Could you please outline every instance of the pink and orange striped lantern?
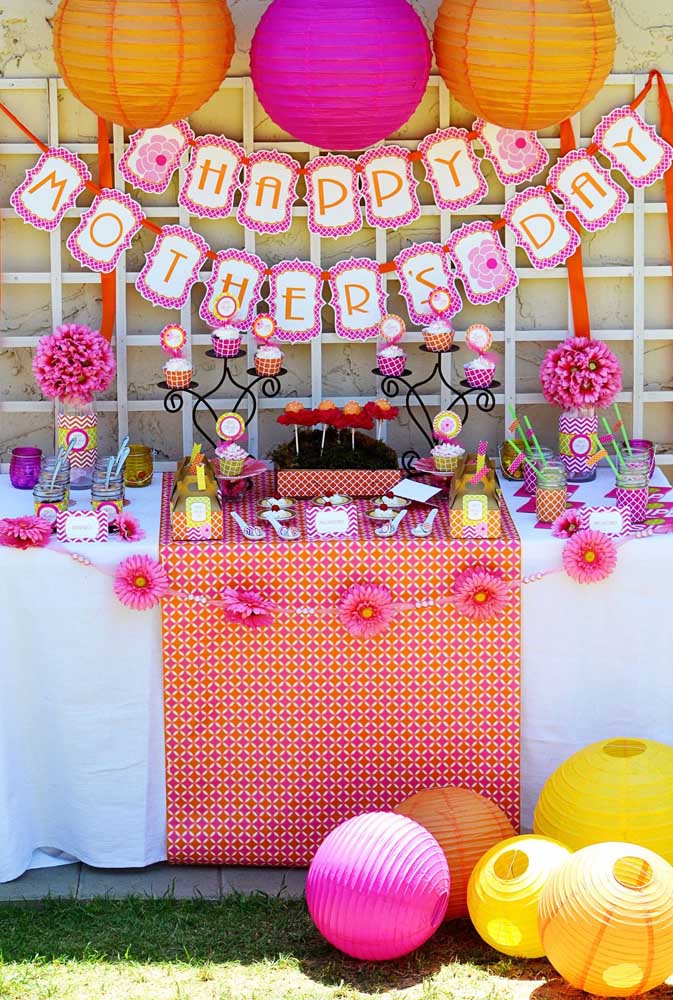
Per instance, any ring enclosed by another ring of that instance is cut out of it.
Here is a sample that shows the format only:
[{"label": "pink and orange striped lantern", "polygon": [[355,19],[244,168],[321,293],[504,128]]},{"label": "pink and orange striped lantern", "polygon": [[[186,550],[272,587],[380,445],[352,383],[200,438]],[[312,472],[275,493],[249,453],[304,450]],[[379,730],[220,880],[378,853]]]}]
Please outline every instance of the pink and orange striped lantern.
[{"label": "pink and orange striped lantern", "polygon": [[362,150],[399,130],[408,121],[423,97],[431,65],[431,51],[425,27],[407,0],[310,0],[273,0],[258,24],[251,47],[251,75],[258,98],[272,120],[293,137],[322,150]]}]

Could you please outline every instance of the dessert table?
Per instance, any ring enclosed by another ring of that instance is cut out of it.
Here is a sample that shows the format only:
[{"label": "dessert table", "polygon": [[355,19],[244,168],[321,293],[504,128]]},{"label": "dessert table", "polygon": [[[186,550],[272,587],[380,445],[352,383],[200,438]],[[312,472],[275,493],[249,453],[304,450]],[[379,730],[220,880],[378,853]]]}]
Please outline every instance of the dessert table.
[{"label": "dessert table", "polygon": [[[166,858],[166,828],[161,623],[159,609],[141,613],[125,609],[113,596],[111,579],[48,549],[22,552],[0,547],[0,652],[0,882],[15,878],[28,867],[76,858],[99,867],[141,866]],[[591,586],[577,584],[560,572],[522,588],[522,717],[521,722],[522,826],[530,828],[534,804],[544,779],[566,756],[590,741],[617,735],[639,735],[673,743],[671,651],[673,647],[673,596],[669,583],[673,552],[672,533],[631,541],[620,549],[617,569],[607,581]],[[129,491],[130,511],[139,519],[147,537],[133,544],[117,541],[69,546],[101,566],[111,567],[130,554],[159,555],[161,476],[149,488]],[[537,524],[516,484],[502,481],[502,491],[521,540],[522,573],[528,574],[559,566],[563,543]],[[0,517],[32,513],[32,495],[11,489],[6,475],[0,476]],[[570,499],[594,505],[609,503],[610,473],[599,469],[597,482],[580,487]],[[673,491],[663,497],[673,505]],[[658,471],[656,483],[666,484]],[[86,506],[86,493],[77,502]]]}]

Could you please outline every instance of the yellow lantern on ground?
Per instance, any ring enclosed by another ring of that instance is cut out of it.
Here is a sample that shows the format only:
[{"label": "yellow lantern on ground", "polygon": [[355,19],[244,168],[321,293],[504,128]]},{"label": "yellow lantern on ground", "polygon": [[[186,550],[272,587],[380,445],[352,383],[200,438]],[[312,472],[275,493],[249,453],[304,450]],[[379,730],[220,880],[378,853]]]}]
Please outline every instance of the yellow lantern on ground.
[{"label": "yellow lantern on ground", "polygon": [[652,740],[633,738],[614,738],[592,744],[568,758],[549,778],[542,789],[535,812],[533,825],[535,833],[558,839],[574,850],[603,841],[626,841],[647,847],[673,864],[673,747]]},{"label": "yellow lantern on ground", "polygon": [[470,917],[479,935],[492,947],[508,955],[527,958],[543,957],[544,951],[538,929],[537,917],[538,905],[544,887],[551,874],[571,857],[571,852],[562,844],[544,837],[530,835],[511,838],[495,846],[477,864],[469,880],[467,897]]},{"label": "yellow lantern on ground", "polygon": [[450,896],[445,919],[467,916],[467,887],[469,878],[477,862],[487,850],[504,839],[515,835],[516,831],[502,810],[488,799],[474,791],[459,787],[444,787],[424,790],[411,796],[395,807],[395,812],[408,816],[427,829],[440,844],[448,862],[451,880]]},{"label": "yellow lantern on ground", "polygon": [[673,867],[653,852],[632,844],[620,843],[603,843],[581,849],[550,876],[543,891],[539,907],[539,929],[545,953],[556,970],[574,987],[600,996],[619,997],[641,994],[663,983],[673,972]]},{"label": "yellow lantern on ground", "polygon": [[434,28],[434,48],[438,69],[452,95],[470,111],[494,124],[513,129],[535,130],[556,124],[581,110],[599,91],[612,67],[616,42],[616,35],[609,0],[443,0]]},{"label": "yellow lantern on ground", "polygon": [[61,0],[54,20],[54,53],[59,70],[71,92],[86,106],[106,120],[135,129],[156,127],[174,122],[191,114],[210,98],[225,77],[234,52],[234,27],[226,0]]}]

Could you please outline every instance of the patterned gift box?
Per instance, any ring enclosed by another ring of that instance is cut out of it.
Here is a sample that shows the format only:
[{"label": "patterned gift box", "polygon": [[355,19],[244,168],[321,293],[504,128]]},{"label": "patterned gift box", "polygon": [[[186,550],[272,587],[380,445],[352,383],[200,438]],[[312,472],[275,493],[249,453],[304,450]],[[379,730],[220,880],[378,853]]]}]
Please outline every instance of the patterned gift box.
[{"label": "patterned gift box", "polygon": [[403,479],[400,470],[391,469],[379,470],[306,470],[291,469],[277,470],[276,481],[278,495],[300,498],[327,496],[337,493],[344,494],[355,498],[372,497],[384,494]]}]

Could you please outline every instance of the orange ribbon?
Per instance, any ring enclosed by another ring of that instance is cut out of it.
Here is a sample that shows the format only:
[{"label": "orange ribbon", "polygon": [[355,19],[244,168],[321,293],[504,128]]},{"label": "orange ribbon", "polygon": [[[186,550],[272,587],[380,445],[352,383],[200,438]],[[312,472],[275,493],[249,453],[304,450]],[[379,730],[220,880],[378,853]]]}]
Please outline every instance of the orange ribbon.
[{"label": "orange ribbon", "polygon": [[[578,337],[591,337],[590,322],[583,265],[582,249],[580,243],[575,252],[566,260],[574,327],[574,334]],[[560,124],[560,151],[562,156],[576,148],[574,132],[570,121],[566,119]],[[571,226],[581,235],[581,227],[574,213],[567,211],[567,218]]]},{"label": "orange ribbon", "polygon": [[[116,310],[116,270],[109,273],[101,272],[100,276],[102,295],[102,315],[100,327],[100,332],[107,341],[111,342],[115,324]],[[113,183],[112,162],[106,122],[99,116],[98,121],[98,183],[101,188],[111,188]]]}]

